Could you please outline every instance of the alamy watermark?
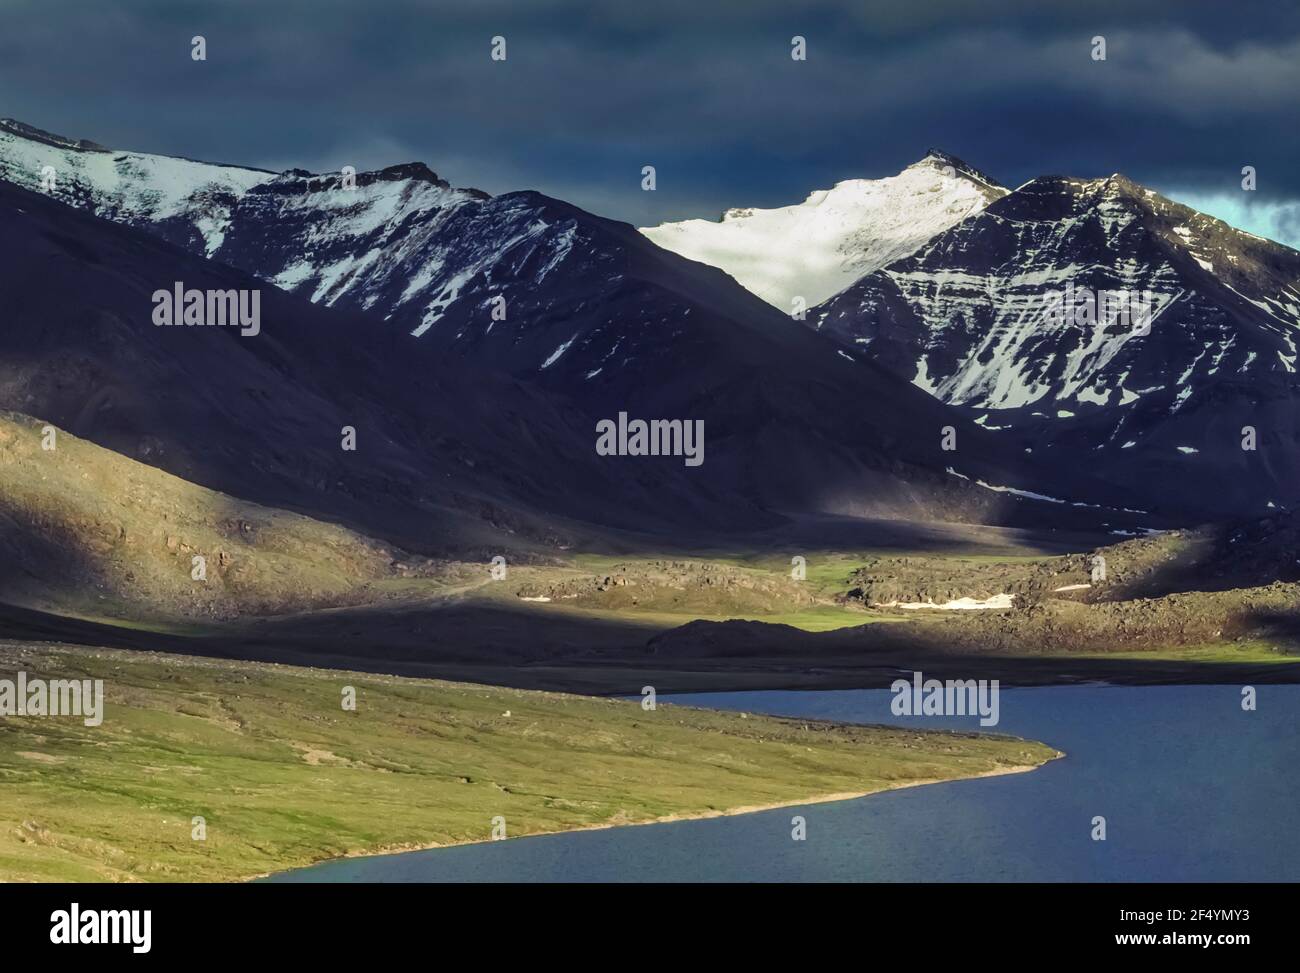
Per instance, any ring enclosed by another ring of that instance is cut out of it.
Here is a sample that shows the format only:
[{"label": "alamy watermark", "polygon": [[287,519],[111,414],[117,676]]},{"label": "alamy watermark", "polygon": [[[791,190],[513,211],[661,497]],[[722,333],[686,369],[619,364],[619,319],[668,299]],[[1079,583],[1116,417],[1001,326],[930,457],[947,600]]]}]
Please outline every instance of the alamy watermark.
[{"label": "alamy watermark", "polygon": [[19,671],[14,679],[0,678],[0,717],[25,716],[67,716],[82,717],[85,726],[98,727],[103,722],[103,679],[55,679],[31,678],[25,671]]},{"label": "alamy watermark", "polygon": [[627,412],[618,412],[618,420],[604,419],[597,422],[596,453],[602,456],[683,456],[687,467],[698,467],[704,462],[704,421],[700,419],[693,420],[639,419],[628,420]]},{"label": "alamy watermark", "polygon": [[891,691],[894,695],[891,704],[891,712],[897,716],[980,716],[980,726],[995,726],[999,722],[1000,700],[999,680],[952,680],[924,679],[922,671],[914,671],[912,680],[898,679],[891,684]]},{"label": "alamy watermark", "polygon": [[81,909],[79,903],[72,902],[69,909],[54,911],[51,915],[50,942],[54,944],[119,944],[130,945],[134,954],[145,954],[151,950],[151,909],[109,910]]},{"label": "alamy watermark", "polygon": [[153,293],[151,299],[154,304],[152,319],[156,326],[184,325],[189,326],[238,326],[242,336],[256,336],[260,331],[260,289],[242,289],[210,290],[186,289],[182,282],[176,281],[172,290],[160,289]]},{"label": "alamy watermark", "polygon": [[1106,289],[1095,290],[1070,283],[1062,290],[1049,291],[1042,295],[1046,320],[1050,324],[1088,329],[1095,327],[1106,328],[1119,327],[1139,335],[1149,334],[1152,322],[1157,315],[1181,295],[1181,291],[1163,303],[1155,292],[1148,290]]}]

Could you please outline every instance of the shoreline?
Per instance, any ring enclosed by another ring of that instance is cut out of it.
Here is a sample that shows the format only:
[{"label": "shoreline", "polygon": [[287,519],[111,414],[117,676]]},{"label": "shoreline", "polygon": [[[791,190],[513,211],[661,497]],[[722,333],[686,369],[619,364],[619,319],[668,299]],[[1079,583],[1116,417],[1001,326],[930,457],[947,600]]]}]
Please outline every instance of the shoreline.
[{"label": "shoreline", "polygon": [[[502,840],[518,840],[546,836],[737,816],[787,808],[825,804],[860,799],[897,790],[1033,772],[1068,755],[1054,748],[1054,755],[1041,764],[1013,765],[958,777],[923,779],[891,783],[875,789],[858,792],[839,792],[802,799],[757,805],[744,805],[726,809],[664,815],[649,820],[591,824],[555,830],[531,832]],[[382,849],[352,852],[273,872],[267,872],[232,880],[232,883],[247,884],[269,877],[304,870],[333,862],[493,843],[494,838],[386,847]]]},{"label": "shoreline", "polygon": [[919,657],[859,667],[820,666],[800,672],[784,666],[723,669],[685,668],[546,666],[517,668],[507,671],[497,667],[465,666],[438,667],[440,675],[420,676],[524,689],[620,698],[628,695],[627,685],[653,684],[660,694],[686,695],[735,692],[888,689],[895,679],[919,670],[939,678],[997,678],[1004,689],[1027,689],[1100,685],[1111,687],[1150,687],[1241,684],[1288,685],[1300,683],[1300,660],[1288,658],[1265,662],[1192,662],[1164,659],[1142,660],[1136,665],[1094,658],[1061,658],[949,656],[941,658]]}]

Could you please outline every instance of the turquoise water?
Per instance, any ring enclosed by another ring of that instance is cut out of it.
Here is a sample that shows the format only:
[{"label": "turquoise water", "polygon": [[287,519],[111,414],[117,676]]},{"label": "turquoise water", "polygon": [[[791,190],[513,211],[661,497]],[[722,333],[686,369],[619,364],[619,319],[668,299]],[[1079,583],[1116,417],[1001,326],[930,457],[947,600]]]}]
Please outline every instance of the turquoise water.
[{"label": "turquoise water", "polygon": [[[918,787],[847,801],[720,818],[554,835],[332,862],[272,877],[271,881],[665,881],[1300,881],[1300,686],[1260,686],[1257,712],[1241,710],[1241,686],[1114,687],[1078,686],[1002,690],[998,732],[1042,740],[1068,755],[1030,773]],[[888,690],[692,694],[660,700],[727,709],[858,722],[977,729],[975,719],[892,716]],[[791,840],[791,816],[806,818],[807,840]],[[1106,817],[1107,840],[1091,840],[1092,818]]]}]

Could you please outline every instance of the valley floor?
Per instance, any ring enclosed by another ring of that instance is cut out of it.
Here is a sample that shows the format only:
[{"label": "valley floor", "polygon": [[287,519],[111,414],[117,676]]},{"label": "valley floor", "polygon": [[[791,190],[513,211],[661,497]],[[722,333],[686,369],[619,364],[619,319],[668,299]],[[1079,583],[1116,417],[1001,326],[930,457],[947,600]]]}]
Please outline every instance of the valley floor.
[{"label": "valley floor", "polygon": [[989,527],[934,521],[793,517],[757,533],[661,537],[571,525],[545,535],[468,534],[438,555],[412,553],[346,526],[222,495],[66,433],[55,451],[41,448],[39,421],[16,413],[0,413],[0,637],[67,643],[615,695],[635,695],[647,683],[665,690],[887,685],[902,670],[916,668],[1025,684],[1102,679],[1117,682],[1297,681],[1300,672],[1300,516],[1282,511],[1257,520],[1163,531],[1093,522],[1091,529]]},{"label": "valley floor", "polygon": [[[513,563],[506,578],[492,581],[486,565],[452,561],[435,577],[368,582],[348,592],[355,603],[270,614],[132,619],[133,605],[104,596],[40,605],[0,604],[0,632],[10,638],[136,649],[605,695],[635,695],[647,684],[664,691],[882,687],[912,668],[951,678],[994,678],[1020,685],[1097,681],[1139,683],[1300,682],[1300,583],[1292,579],[1292,539],[1274,526],[1256,541],[1235,534],[1218,538],[1234,553],[1226,557],[1206,532],[1174,532],[1100,547],[1110,567],[1106,581],[1091,582],[1089,540],[1072,539],[1073,555],[1031,538],[984,535],[960,547],[904,547],[808,552],[802,579],[791,578],[790,557],[765,553],[578,554],[548,563]],[[932,607],[974,602],[998,607],[949,611]]]}]

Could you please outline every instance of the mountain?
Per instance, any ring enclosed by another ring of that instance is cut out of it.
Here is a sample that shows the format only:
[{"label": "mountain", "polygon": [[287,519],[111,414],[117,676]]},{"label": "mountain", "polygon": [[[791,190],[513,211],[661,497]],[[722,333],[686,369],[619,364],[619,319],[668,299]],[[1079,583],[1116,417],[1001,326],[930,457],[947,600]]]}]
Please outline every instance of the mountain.
[{"label": "mountain", "polygon": [[927,155],[895,176],[876,180],[854,179],[840,182],[830,189],[814,191],[802,203],[774,209],[732,208],[717,222],[696,219],[643,228],[641,232],[658,245],[687,257],[722,269],[763,300],[790,314],[796,297],[803,297],[805,308],[823,302],[863,276],[911,254],[926,241],[1005,195],[1007,190],[956,157],[931,149]]},{"label": "mountain", "polygon": [[[42,191],[107,219],[139,225],[148,224],[160,227],[170,239],[209,256],[219,247],[234,204],[246,191],[276,175],[262,170],[197,162],[185,159],[108,149],[91,141],[65,138],[12,119],[0,119],[0,179],[28,189]],[[47,188],[47,177],[52,178],[53,188]]]},{"label": "mountain", "polygon": [[[499,553],[503,549],[570,544],[577,522],[677,531],[706,521],[723,529],[770,523],[773,517],[735,497],[714,498],[674,459],[611,463],[595,454],[588,416],[549,393],[509,377],[420,354],[417,339],[356,312],[313,305],[232,268],[196,256],[138,230],[108,222],[0,181],[0,292],[5,295],[6,327],[0,330],[0,407],[46,421],[81,438],[225,495],[341,523],[419,552]],[[248,338],[232,327],[155,327],[151,294],[180,280],[187,289],[259,292],[262,329]],[[343,427],[356,430],[356,451],[342,449]]]},{"label": "mountain", "polygon": [[[470,447],[491,444],[491,464],[469,459],[475,490],[535,511],[574,513],[597,523],[644,527],[689,523],[723,529],[801,513],[984,519],[1042,515],[1031,493],[1115,506],[1106,486],[1036,471],[1035,462],[916,388],[788,319],[721,272],[658,248],[636,230],[531,191],[496,196],[452,187],[418,163],[357,175],[353,189],[343,176],[170,166],[9,126],[6,171],[30,179],[31,159],[62,153],[54,198],[164,239],[208,259],[207,270],[152,253],[142,266],[114,272],[152,290],[184,275],[225,277],[224,264],[290,291],[301,300],[280,303],[292,343],[296,376],[323,401],[353,394],[405,433],[393,448],[418,453],[439,430]],[[674,457],[597,457],[594,424],[623,412],[631,418],[701,420],[707,432],[706,463],[691,470]],[[431,459],[405,456],[403,476],[374,475],[386,491],[414,482]],[[338,406],[284,402],[285,423],[321,412],[336,430]],[[67,280],[41,287],[110,300],[102,282]],[[86,225],[51,236],[102,260]],[[168,185],[168,207],[160,210],[145,172],[183,172]],[[965,450],[953,476],[954,456],[940,448],[942,429],[958,428]],[[230,339],[255,375],[263,343]],[[335,442],[317,479],[328,484],[339,461]],[[153,344],[171,333],[131,318]],[[303,510],[275,493],[248,499]],[[342,316],[308,314],[308,299]],[[1020,494],[980,487],[977,481],[1022,488]],[[127,237],[104,239],[109,250],[127,248]],[[225,382],[247,384],[233,363]],[[532,408],[547,433],[527,428]],[[366,489],[353,492],[356,508],[366,506]],[[135,346],[133,339],[112,350],[120,358]],[[43,273],[20,259],[12,270]],[[139,291],[111,302],[141,301]]]},{"label": "mountain", "polygon": [[[1295,367],[1300,334],[1300,252],[1251,235],[1116,175],[1091,181],[1048,176],[1033,180],[925,244],[916,253],[869,275],[816,309],[806,323],[884,366],[1056,466],[1088,469],[1124,489],[1144,510],[1182,506],[1211,514],[1259,514],[1300,502],[1300,378]],[[1253,427],[1258,448],[1242,447]]]}]

